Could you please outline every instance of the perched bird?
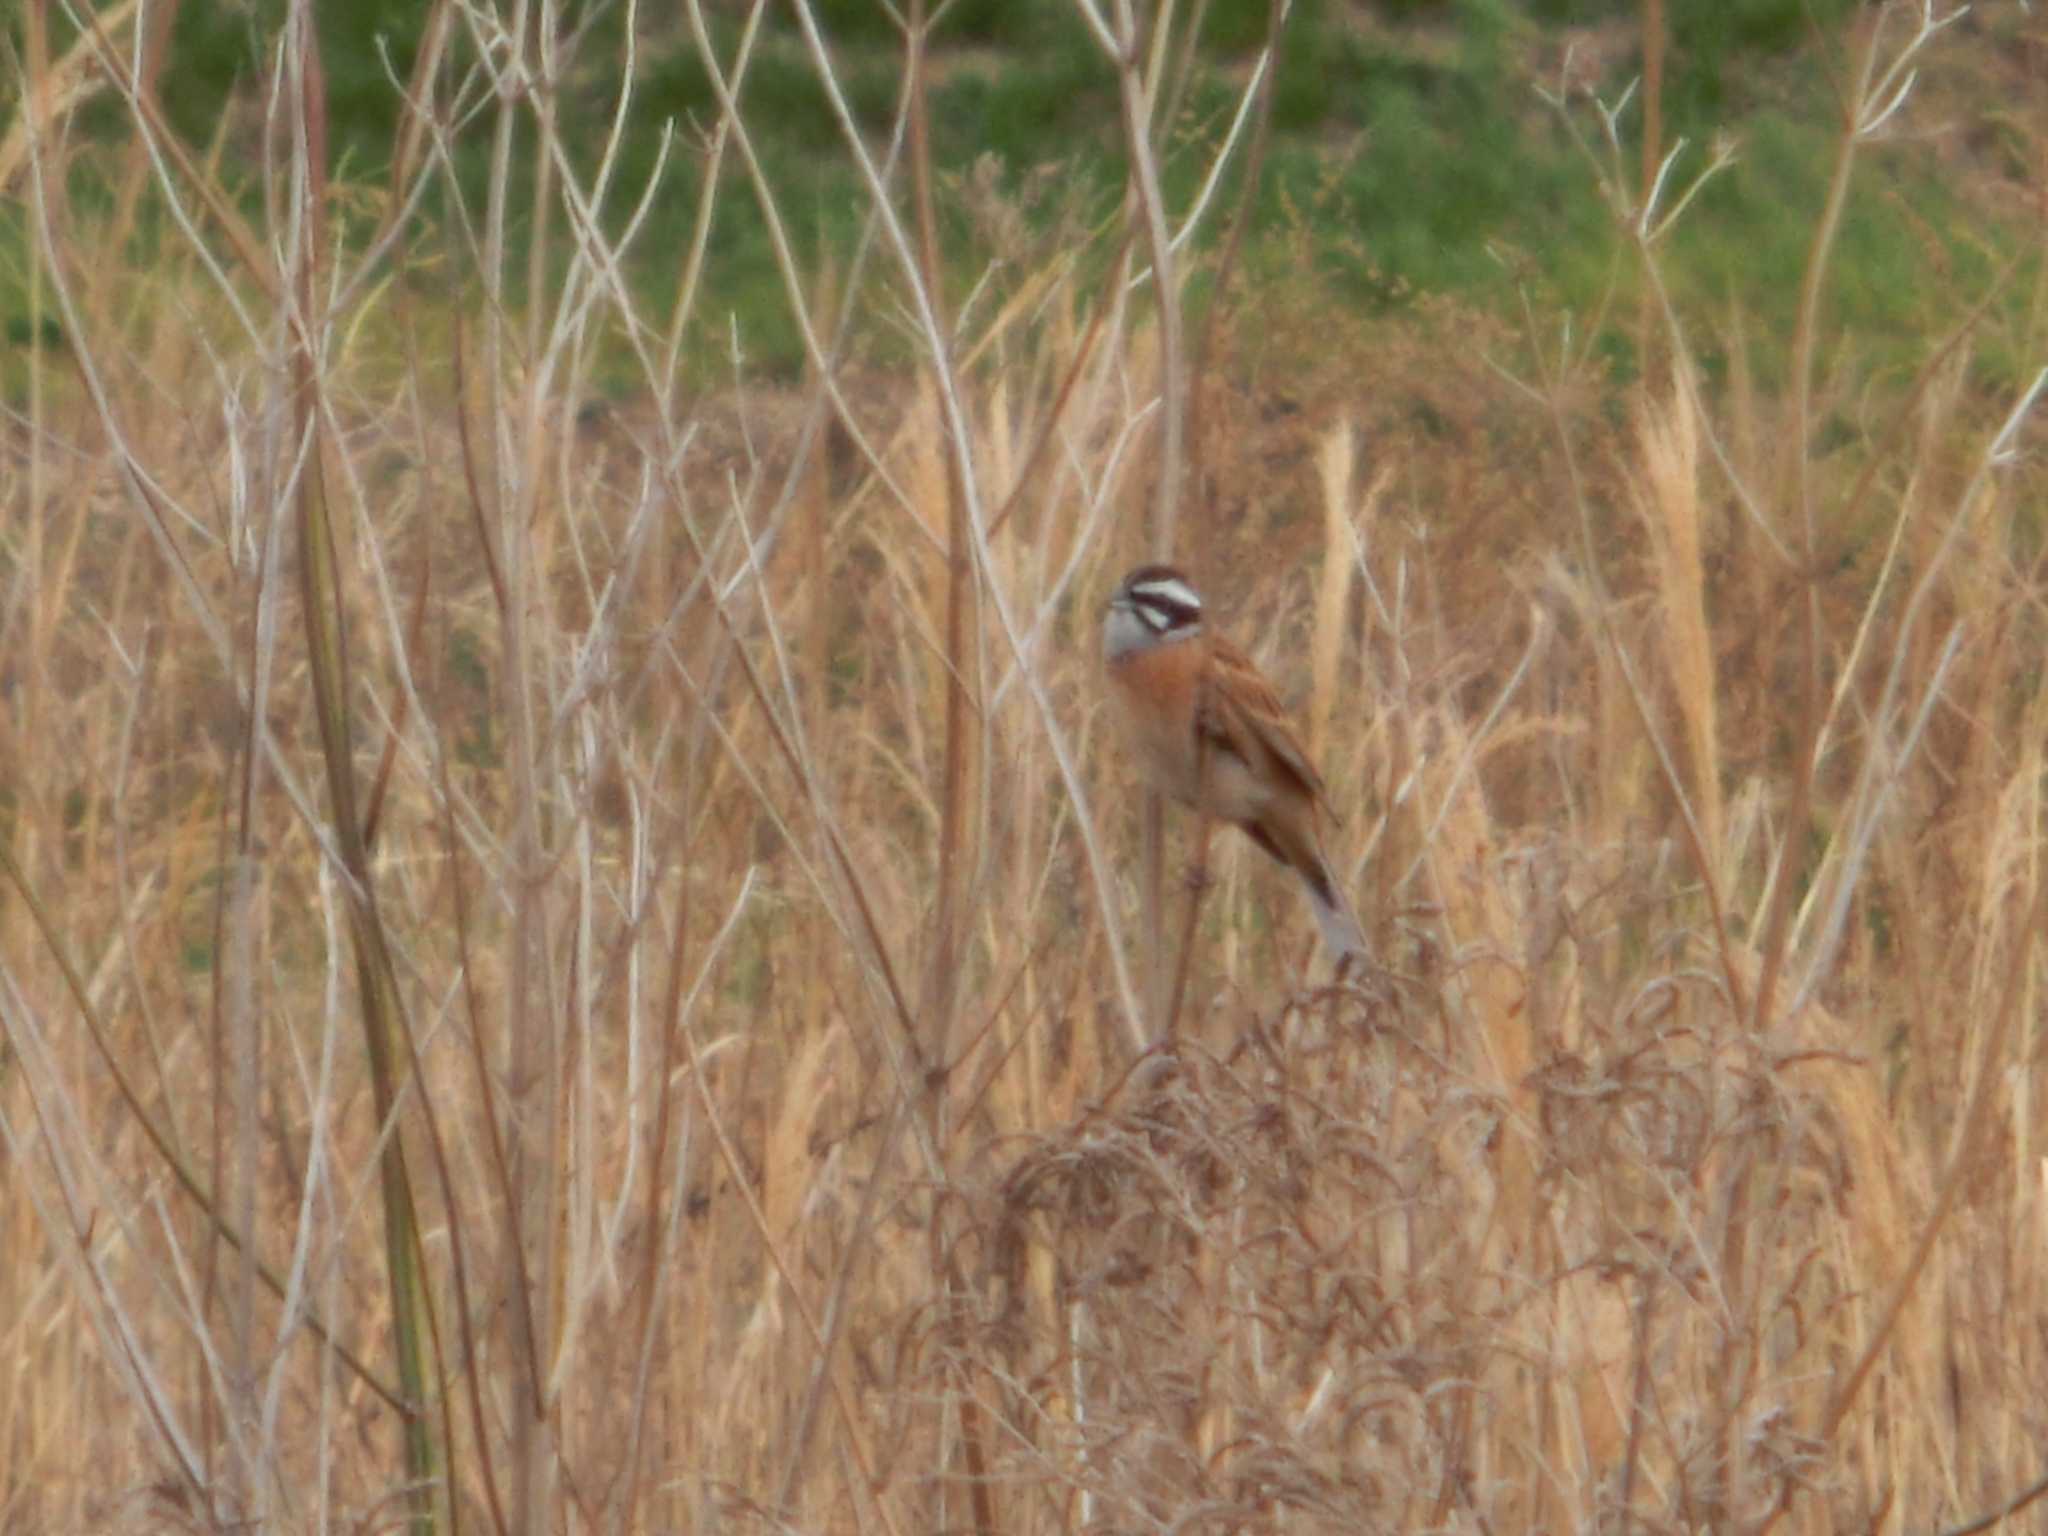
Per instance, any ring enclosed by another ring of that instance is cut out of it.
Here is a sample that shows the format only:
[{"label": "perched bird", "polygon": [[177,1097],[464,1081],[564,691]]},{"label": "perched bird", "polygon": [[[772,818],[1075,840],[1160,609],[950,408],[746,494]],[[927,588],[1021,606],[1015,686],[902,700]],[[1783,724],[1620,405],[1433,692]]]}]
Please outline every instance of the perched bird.
[{"label": "perched bird", "polygon": [[1326,944],[1338,960],[1367,954],[1363,934],[1323,852],[1318,821],[1328,804],[1321,779],[1271,685],[1252,660],[1229,639],[1206,628],[1202,599],[1183,573],[1171,566],[1152,564],[1133,569],[1108,602],[1103,631],[1104,663],[1122,727],[1151,785],[1175,800],[1242,829],[1260,848],[1300,876]]}]

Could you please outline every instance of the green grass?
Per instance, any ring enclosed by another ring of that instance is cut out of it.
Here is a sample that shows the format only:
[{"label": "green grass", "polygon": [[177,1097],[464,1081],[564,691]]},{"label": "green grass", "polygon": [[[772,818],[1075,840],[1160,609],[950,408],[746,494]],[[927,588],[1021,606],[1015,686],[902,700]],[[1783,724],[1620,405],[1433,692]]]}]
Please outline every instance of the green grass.
[{"label": "green grass", "polygon": [[[1386,0],[1374,5],[1300,0],[1289,26],[1274,106],[1275,138],[1256,210],[1258,240],[1307,234],[1316,265],[1341,298],[1372,310],[1446,292],[1485,306],[1513,302],[1511,268],[1552,304],[1585,314],[1628,266],[1591,170],[1534,88],[1563,48],[1561,27],[1610,26],[1626,42],[1636,8],[1625,0]],[[1728,0],[1670,6],[1666,141],[1737,131],[1742,155],[1680,229],[1668,261],[1680,298],[1712,317],[1734,300],[1772,313],[1760,368],[1784,333],[1833,148],[1831,77],[1848,0]],[[1106,210],[1123,186],[1116,80],[1072,11],[963,0],[944,16],[930,97],[935,158],[942,175],[962,175],[990,156],[1014,185],[1051,165],[1074,198]],[[1973,302],[2005,255],[1996,243],[1966,247],[1949,230],[1986,227],[1980,211],[1968,219],[1929,155],[1883,150],[1884,174],[1861,184],[1842,229],[1831,314],[1868,332],[1900,335],[1902,357]],[[859,182],[792,18],[774,7],[744,87],[743,105],[801,258],[809,269],[844,268],[858,226]],[[611,215],[616,223],[655,171],[661,123],[679,131],[631,276],[657,312],[674,289],[701,186],[700,135],[717,117],[711,81],[680,20],[642,21],[640,76]],[[800,338],[770,252],[767,223],[733,157],[725,171],[735,182],[711,234],[706,334],[696,339],[691,367],[704,383],[726,375],[735,332],[750,372],[787,377],[802,365]],[[397,107],[388,71],[410,71],[425,9],[407,0],[320,10],[336,170],[374,183],[386,175]],[[261,105],[244,86],[275,37],[283,0],[243,7],[183,6],[172,45],[171,121],[194,145],[259,143]],[[1168,196],[1185,209],[1229,123],[1238,83],[1267,36],[1266,0],[1222,0],[1207,11],[1199,73],[1169,140]],[[828,0],[817,7],[861,131],[878,145],[888,132],[899,97],[899,37],[886,11],[868,0]],[[593,165],[610,119],[625,13],[597,10],[565,74],[562,116],[578,163]],[[0,223],[0,322],[11,339],[28,327],[19,223]],[[485,117],[456,147],[464,199],[481,201],[491,134]],[[718,55],[729,62],[740,34],[736,16],[721,9],[712,18]],[[104,95],[88,117],[88,132],[117,132],[118,106]],[[965,267],[990,257],[954,219]],[[429,221],[447,217],[445,196],[426,204]],[[1944,280],[1920,280],[1932,260]]]}]

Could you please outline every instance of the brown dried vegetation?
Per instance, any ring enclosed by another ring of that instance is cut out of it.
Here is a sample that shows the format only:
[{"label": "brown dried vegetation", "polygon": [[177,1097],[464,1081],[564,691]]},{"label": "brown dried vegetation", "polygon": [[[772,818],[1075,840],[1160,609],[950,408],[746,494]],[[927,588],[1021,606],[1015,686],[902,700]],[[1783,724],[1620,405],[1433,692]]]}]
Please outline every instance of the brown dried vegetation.
[{"label": "brown dried vegetation", "polygon": [[[1442,309],[1294,334],[1316,289],[1240,301],[1203,380],[1180,543],[1233,630],[1303,704],[1345,822],[1334,835],[1383,965],[1330,982],[1285,882],[1234,840],[1214,844],[1175,1047],[1149,1047],[1128,772],[1098,724],[1096,604],[1143,543],[1160,334],[1129,294],[1140,238],[1091,285],[1053,248],[990,277],[956,370],[840,366],[825,389],[682,402],[661,338],[698,335],[608,286],[596,233],[536,318],[424,316],[402,281],[318,311],[309,383],[284,278],[318,241],[245,250],[212,225],[147,273],[91,260],[124,244],[61,203],[53,132],[34,153],[47,283],[78,365],[45,355],[0,461],[10,532],[4,717],[9,881],[1,898],[0,1529],[375,1529],[432,1516],[490,1530],[1922,1530],[1999,1509],[2048,1474],[2048,1141],[2037,1112],[2043,748],[2039,425],[1972,381],[1965,336],[1888,394],[1839,365],[1802,403],[1701,386],[1682,330],[1659,328],[1665,367],[1627,389],[1490,318]],[[388,1171],[397,1148],[416,1203],[431,1448],[401,1446]],[[635,404],[585,413],[586,304],[639,333],[648,373]],[[401,1092],[383,1137],[365,1034],[372,933],[389,949]],[[345,625],[347,745],[324,750],[316,709],[317,610]],[[313,468],[334,524],[335,586],[300,585]],[[359,889],[335,831],[337,771],[356,784],[372,862]],[[949,627],[949,528],[972,497],[967,611]],[[1869,426],[1822,459],[1807,424],[1833,410]]]}]

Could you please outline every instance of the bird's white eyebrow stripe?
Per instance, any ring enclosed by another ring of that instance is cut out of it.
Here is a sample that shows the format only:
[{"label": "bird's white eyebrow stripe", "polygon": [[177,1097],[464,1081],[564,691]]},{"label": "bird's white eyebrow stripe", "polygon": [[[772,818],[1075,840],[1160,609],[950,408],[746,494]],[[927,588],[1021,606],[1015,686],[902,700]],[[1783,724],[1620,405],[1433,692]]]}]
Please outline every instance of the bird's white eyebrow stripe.
[{"label": "bird's white eyebrow stripe", "polygon": [[1186,582],[1173,578],[1164,578],[1140,582],[1131,589],[1134,597],[1157,600],[1171,607],[1189,610],[1199,615],[1202,605],[1199,596]]}]

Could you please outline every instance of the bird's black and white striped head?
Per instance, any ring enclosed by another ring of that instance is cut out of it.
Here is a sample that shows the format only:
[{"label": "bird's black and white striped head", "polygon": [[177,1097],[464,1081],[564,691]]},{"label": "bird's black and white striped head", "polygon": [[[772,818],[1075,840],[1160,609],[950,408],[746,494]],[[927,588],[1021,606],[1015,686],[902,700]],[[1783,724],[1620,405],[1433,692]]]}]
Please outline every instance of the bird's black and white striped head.
[{"label": "bird's black and white striped head", "polygon": [[1154,564],[1139,567],[1127,574],[1108,603],[1104,628],[1104,654],[1111,662],[1142,648],[1190,639],[1201,633],[1203,609],[1201,598],[1183,573],[1171,566]]}]

